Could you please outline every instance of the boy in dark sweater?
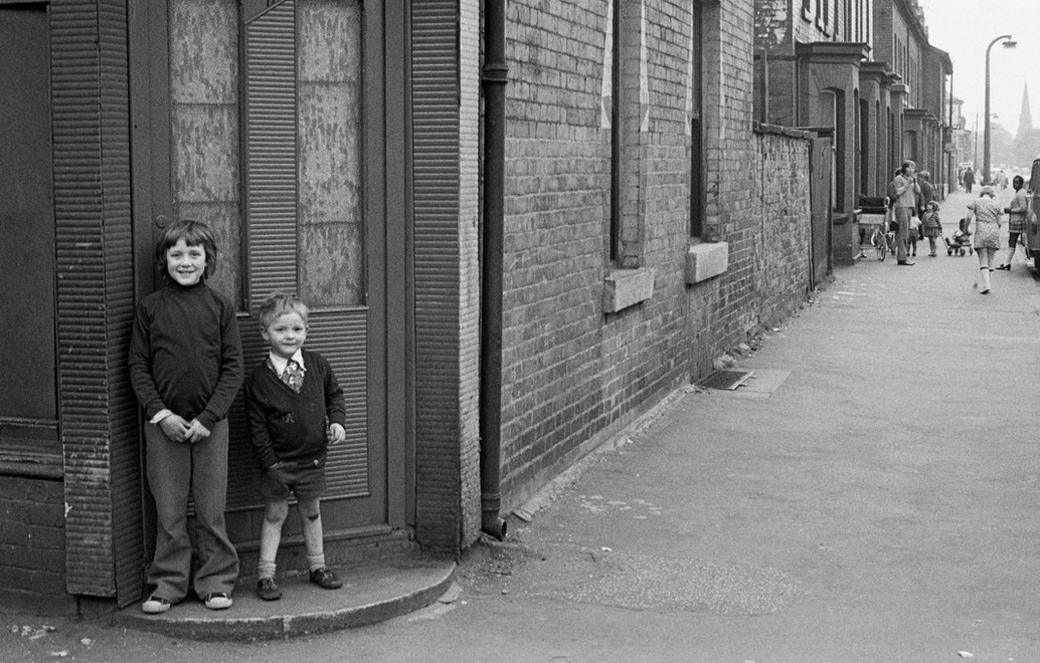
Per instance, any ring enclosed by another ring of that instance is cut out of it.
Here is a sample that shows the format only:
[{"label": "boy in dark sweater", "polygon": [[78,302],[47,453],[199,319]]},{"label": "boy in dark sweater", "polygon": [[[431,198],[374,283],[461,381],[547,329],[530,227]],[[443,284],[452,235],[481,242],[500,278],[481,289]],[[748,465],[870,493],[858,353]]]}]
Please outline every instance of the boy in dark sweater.
[{"label": "boy in dark sweater", "polygon": [[301,517],[311,582],[327,589],[337,589],[343,584],[325,564],[319,502],[325,487],[325,466],[327,447],[345,440],[345,407],[343,393],[327,360],[318,353],[301,349],[306,337],[309,308],[296,296],[274,294],[261,304],[258,314],[262,337],[270,344],[270,353],[246,380],[244,394],[251,436],[262,470],[261,488],[265,501],[265,512],[261,535],[257,592],[262,600],[278,600],[282,593],[275,582],[276,556],[291,494],[296,496]]}]

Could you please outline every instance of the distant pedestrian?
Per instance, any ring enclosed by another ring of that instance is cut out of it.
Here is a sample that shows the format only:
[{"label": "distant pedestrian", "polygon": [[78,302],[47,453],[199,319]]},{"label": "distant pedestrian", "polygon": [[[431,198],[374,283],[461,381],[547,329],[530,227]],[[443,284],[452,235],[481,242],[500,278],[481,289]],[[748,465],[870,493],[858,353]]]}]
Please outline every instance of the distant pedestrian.
[{"label": "distant pedestrian", "polygon": [[963,178],[963,182],[964,188],[967,193],[972,193],[972,188],[975,181],[974,173],[971,167],[967,167],[964,172]]},{"label": "distant pedestrian", "polygon": [[318,353],[302,348],[307,335],[309,310],[302,300],[292,295],[276,294],[263,301],[258,311],[261,335],[269,345],[269,353],[246,380],[244,395],[253,446],[262,469],[261,490],[265,504],[259,551],[257,595],[264,600],[276,600],[283,596],[275,581],[276,563],[282,528],[288,514],[290,497],[295,496],[302,524],[310,581],[325,589],[338,589],[343,583],[325,564],[320,498],[326,487],[326,458],[329,445],[341,442],[346,438],[346,414],[344,396],[328,360]]},{"label": "distant pedestrian", "polygon": [[991,286],[990,274],[994,269],[993,263],[996,252],[999,248],[1000,215],[1002,210],[995,201],[993,187],[985,184],[980,191],[979,198],[969,202],[967,206],[975,222],[974,241],[974,248],[978,257],[979,267],[979,274],[974,285],[980,288],[980,294],[989,294]]},{"label": "distant pedestrian", "polygon": [[896,230],[896,256],[898,265],[912,266],[916,263],[907,259],[908,247],[908,238],[910,230],[911,218],[915,215],[919,190],[916,177],[916,163],[910,159],[903,163],[891,183],[888,190],[895,216]]},{"label": "distant pedestrian", "polygon": [[1000,188],[1002,190],[1006,190],[1008,183],[1008,179],[1006,173],[1001,169],[996,176],[996,183]]},{"label": "distant pedestrian", "polygon": [[1009,271],[1019,242],[1019,238],[1026,232],[1026,224],[1028,201],[1027,195],[1024,189],[1024,181],[1021,176],[1015,175],[1012,181],[1014,193],[1009,205],[1004,211],[1009,215],[1008,227],[1009,235],[1007,256],[1003,263],[995,269]]},{"label": "distant pedestrian", "polygon": [[[129,352],[130,381],[144,412],[144,456],[148,481],[156,506],[156,540],[154,556],[145,582],[154,588],[140,608],[147,614],[161,614],[186,597],[190,584],[207,609],[219,610],[230,607],[239,569],[239,556],[225,529],[229,432],[227,415],[243,381],[243,361],[234,303],[205,284],[217,265],[217,248],[213,231],[198,221],[179,221],[166,226],[157,243],[155,255],[165,286],[141,299],[136,310]],[[188,519],[189,496],[194,504],[194,529],[189,534]],[[193,546],[197,565],[193,568]]]}]

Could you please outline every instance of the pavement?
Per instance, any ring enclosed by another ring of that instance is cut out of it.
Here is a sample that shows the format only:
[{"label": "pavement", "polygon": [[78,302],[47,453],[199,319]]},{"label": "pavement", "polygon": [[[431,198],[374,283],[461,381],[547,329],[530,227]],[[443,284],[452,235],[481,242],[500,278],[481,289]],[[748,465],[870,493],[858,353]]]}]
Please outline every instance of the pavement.
[{"label": "pavement", "polygon": [[[459,562],[416,571],[369,568],[342,571],[349,585],[335,592],[291,586],[295,598],[264,606],[240,592],[227,615],[202,614],[202,609],[179,605],[161,620],[141,616],[51,621],[0,609],[0,660],[193,661],[202,656],[219,661],[674,661],[756,663],[875,661],[1040,661],[1040,457],[1037,452],[1037,378],[1040,356],[1040,280],[1020,251],[1011,271],[994,272],[992,293],[983,296],[973,286],[979,267],[974,255],[928,257],[920,242],[914,267],[869,258],[835,269],[834,278],[793,318],[767,329],[734,356],[734,370],[748,373],[733,390],[688,386],[669,395],[622,434],[579,463],[511,517],[508,541],[481,540]],[[321,620],[420,591],[422,598],[370,619]],[[944,231],[951,234],[969,196],[955,192],[941,204]],[[282,630],[239,631],[251,619]],[[311,621],[310,631],[293,627],[299,616]],[[380,600],[364,592],[387,583]]]}]

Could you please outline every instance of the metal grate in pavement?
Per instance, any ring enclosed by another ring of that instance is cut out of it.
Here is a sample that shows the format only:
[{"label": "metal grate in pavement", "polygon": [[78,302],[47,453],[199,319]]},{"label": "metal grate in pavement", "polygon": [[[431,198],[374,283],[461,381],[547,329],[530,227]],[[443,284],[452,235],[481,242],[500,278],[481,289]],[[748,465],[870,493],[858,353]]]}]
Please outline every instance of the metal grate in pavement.
[{"label": "metal grate in pavement", "polygon": [[753,376],[753,371],[729,370],[717,370],[696,384],[701,387],[722,390],[735,390],[742,385]]}]

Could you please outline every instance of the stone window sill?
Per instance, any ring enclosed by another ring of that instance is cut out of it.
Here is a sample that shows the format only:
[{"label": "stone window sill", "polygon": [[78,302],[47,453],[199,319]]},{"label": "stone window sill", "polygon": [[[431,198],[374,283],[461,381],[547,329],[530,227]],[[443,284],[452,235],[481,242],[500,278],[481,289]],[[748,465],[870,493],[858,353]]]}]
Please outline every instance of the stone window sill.
[{"label": "stone window sill", "polygon": [[715,242],[713,243],[699,243],[690,246],[686,255],[685,272],[685,279],[687,284],[695,284],[725,273],[728,268],[728,242]]},{"label": "stone window sill", "polygon": [[606,313],[615,313],[648,300],[652,298],[656,273],[654,269],[644,267],[633,269],[618,269],[610,270],[605,279],[605,285],[603,299],[603,308]]}]

